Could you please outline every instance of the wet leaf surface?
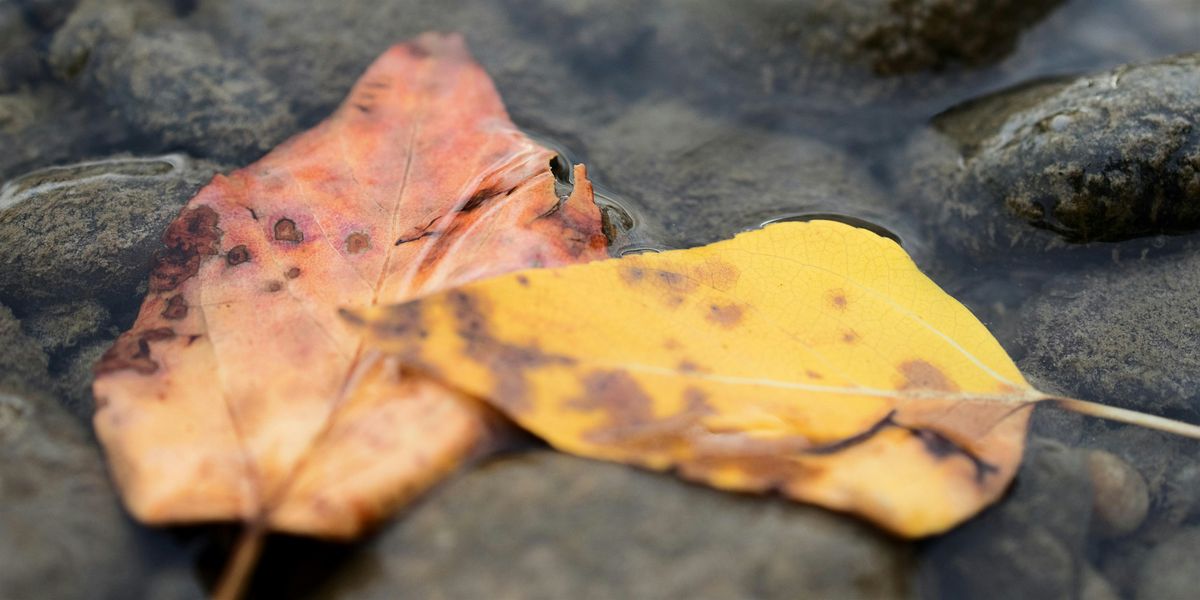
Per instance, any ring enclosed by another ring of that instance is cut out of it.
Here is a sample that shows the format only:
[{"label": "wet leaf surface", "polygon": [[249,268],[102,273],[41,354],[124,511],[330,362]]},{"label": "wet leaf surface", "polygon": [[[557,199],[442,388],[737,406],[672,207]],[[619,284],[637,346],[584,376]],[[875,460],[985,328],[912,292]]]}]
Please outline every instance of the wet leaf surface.
[{"label": "wet leaf surface", "polygon": [[370,332],[369,343],[466,392],[486,398],[525,427],[567,452],[666,470],[725,489],[751,491],[778,489],[791,497],[862,515],[902,535],[917,536],[945,531],[1001,495],[1020,462],[1031,401],[1040,399],[989,332],[970,312],[924,276],[895,242],[839,222],[781,223],[705,247],[511,275],[469,285],[400,306],[349,314]]},{"label": "wet leaf surface", "polygon": [[560,197],[549,165],[554,152],[531,141],[513,126],[490,79],[470,57],[460,37],[428,34],[388,50],[367,70],[338,111],[317,127],[284,143],[253,165],[215,179],[189,202],[167,230],[138,320],[97,363],[95,427],[128,508],[147,523],[243,520],[286,532],[337,538],[353,537],[452,469],[486,442],[490,413],[473,399],[425,379],[399,374],[393,361],[362,352],[362,335],[337,317],[337,307],[397,302],[475,279],[527,267],[553,266],[605,257],[605,241],[585,171],[577,166],[570,195]]}]

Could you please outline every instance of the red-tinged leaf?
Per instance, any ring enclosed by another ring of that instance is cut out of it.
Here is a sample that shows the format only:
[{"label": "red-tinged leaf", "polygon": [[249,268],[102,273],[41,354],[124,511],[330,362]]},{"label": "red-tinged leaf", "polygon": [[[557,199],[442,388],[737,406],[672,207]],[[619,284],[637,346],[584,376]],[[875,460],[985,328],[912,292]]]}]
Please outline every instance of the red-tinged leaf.
[{"label": "red-tinged leaf", "polygon": [[165,247],[151,276],[150,289],[136,321],[97,365],[95,426],[129,509],[148,523],[242,520],[293,533],[339,538],[352,537],[455,467],[485,439],[489,414],[476,401],[423,378],[400,373],[392,359],[381,359],[363,348],[361,334],[338,317],[338,307],[394,303],[474,279],[526,267],[559,265],[605,257],[600,219],[584,169],[576,166],[573,193],[560,199],[549,164],[555,153],[524,136],[511,122],[490,79],[470,57],[459,37],[428,34],[390,49],[371,66],[336,113],[319,126],[288,141],[251,166],[213,180],[186,207],[164,235]]}]

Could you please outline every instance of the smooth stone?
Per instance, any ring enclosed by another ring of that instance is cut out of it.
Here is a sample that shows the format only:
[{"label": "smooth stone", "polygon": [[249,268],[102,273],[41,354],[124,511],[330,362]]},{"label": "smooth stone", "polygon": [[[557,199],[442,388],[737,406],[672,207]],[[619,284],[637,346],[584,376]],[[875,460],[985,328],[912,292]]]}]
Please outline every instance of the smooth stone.
[{"label": "smooth stone", "polygon": [[1045,439],[1033,438],[1029,442],[1023,462],[1012,489],[1005,498],[974,519],[929,542],[920,558],[923,596],[933,598],[1007,599],[1014,598],[1075,598],[1082,567],[1082,555],[1087,540],[1092,498],[1092,491],[1085,453]]},{"label": "smooth stone", "polygon": [[643,217],[649,233],[673,246],[685,247],[720,240],[778,218],[829,213],[854,216],[877,222],[887,228],[904,220],[891,210],[870,173],[839,148],[808,138],[733,127],[680,103],[655,102],[634,106],[621,117],[589,137],[587,149],[595,175],[602,181],[611,182],[608,188]]},{"label": "smooth stone", "polygon": [[144,597],[147,589],[169,585],[174,590],[192,590],[174,598],[199,598],[204,597],[192,578],[183,571],[159,568],[171,564],[187,564],[188,556],[176,548],[151,558],[140,554],[137,537],[148,535],[132,523],[119,506],[98,451],[85,430],[46,393],[45,357],[36,343],[21,333],[19,324],[8,309],[0,306],[0,557],[0,598],[105,598]]},{"label": "smooth stone", "polygon": [[384,598],[495,598],[499,599],[749,597],[766,599],[804,597],[907,598],[909,553],[905,546],[852,519],[823,510],[772,499],[719,492],[631,468],[542,451],[495,460],[446,483],[372,540],[315,597],[357,599]]},{"label": "smooth stone", "polygon": [[22,320],[23,329],[47,354],[53,356],[75,348],[96,337],[112,325],[112,318],[107,308],[95,300],[90,298],[48,305],[40,307]]},{"label": "smooth stone", "polygon": [[1145,519],[1149,508],[1150,500],[1146,482],[1139,472],[1118,456],[1102,450],[1094,450],[1088,453],[1087,461],[1094,494],[1092,527],[1100,536],[1109,538],[1127,535],[1135,531]]},{"label": "smooth stone", "polygon": [[0,239],[7,240],[0,247],[0,299],[25,315],[45,303],[72,301],[84,298],[114,298],[128,301],[148,274],[154,252],[161,248],[160,235],[182,206],[216,172],[213,165],[177,154],[152,158],[118,157],[41,170],[10,181],[0,191]]},{"label": "smooth stone", "polygon": [[894,161],[892,177],[908,205],[935,206],[925,228],[942,233],[948,251],[963,251],[978,259],[994,257],[997,251],[1025,254],[1057,251],[1087,242],[1147,238],[1141,249],[1179,243],[1160,236],[1200,229],[1200,130],[1193,126],[1200,117],[1200,53],[1129,65],[1081,78],[1035,81],[961,105],[934,119],[932,128],[914,134],[907,148]]},{"label": "smooth stone", "polygon": [[153,140],[161,149],[181,149],[195,156],[238,163],[254,160],[297,131],[288,106],[274,86],[242,59],[222,51],[208,34],[180,29],[165,29],[136,33],[123,45],[103,45],[91,57],[83,79],[140,135]]},{"label": "smooth stone", "polygon": [[1071,396],[1155,414],[1167,414],[1195,422],[1200,420],[1200,308],[1200,252],[1133,261],[1059,276],[1024,306],[1015,354],[1021,371],[1054,382]]},{"label": "smooth stone", "polygon": [[1139,600],[1190,600],[1195,598],[1200,587],[1200,528],[1192,527],[1182,530],[1152,550],[1147,558],[1140,574],[1135,597]]}]

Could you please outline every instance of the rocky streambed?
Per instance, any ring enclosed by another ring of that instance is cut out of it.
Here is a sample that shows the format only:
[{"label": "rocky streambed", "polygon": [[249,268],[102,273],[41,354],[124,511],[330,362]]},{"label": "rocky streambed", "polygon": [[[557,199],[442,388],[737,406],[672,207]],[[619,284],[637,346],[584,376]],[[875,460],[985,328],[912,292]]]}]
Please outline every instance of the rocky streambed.
[{"label": "rocky streambed", "polygon": [[[370,60],[389,45],[426,30],[461,31],[494,79],[518,125],[584,163],[621,215],[614,250],[699,245],[778,218],[830,213],[864,220],[895,233],[926,272],[980,315],[1039,388],[1200,423],[1200,141],[1200,0],[982,1],[919,0],[688,2],[506,0],[499,2],[257,0],[7,0],[0,7],[0,450],[0,598],[202,598],[236,532],[217,527],[156,530],[135,525],[120,508],[89,427],[91,365],[134,316],[161,230],[213,173],[241,166],[329,113]],[[495,459],[446,483],[368,539],[348,547],[282,537],[271,542],[254,584],[254,597],[364,598],[493,597],[1189,598],[1200,580],[1200,444],[1044,409],[1036,414],[1026,461],[1005,500],[946,536],[915,543],[896,540],[848,517],[775,499],[724,494],[662,477],[536,449]]]}]

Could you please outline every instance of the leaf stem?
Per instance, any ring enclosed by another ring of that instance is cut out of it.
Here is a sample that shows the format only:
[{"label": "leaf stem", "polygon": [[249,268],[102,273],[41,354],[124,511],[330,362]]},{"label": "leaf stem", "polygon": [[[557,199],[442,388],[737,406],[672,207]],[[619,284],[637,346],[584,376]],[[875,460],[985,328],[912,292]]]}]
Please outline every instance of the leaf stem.
[{"label": "leaf stem", "polygon": [[254,568],[257,563],[263,547],[266,531],[265,523],[261,520],[257,520],[246,525],[234,548],[233,552],[222,573],[212,596],[213,600],[240,600],[244,595]]},{"label": "leaf stem", "polygon": [[1200,426],[1140,412],[1072,398],[1048,398],[1046,402],[1051,402],[1064,409],[1081,414],[1139,426],[1195,439],[1200,439]]}]

